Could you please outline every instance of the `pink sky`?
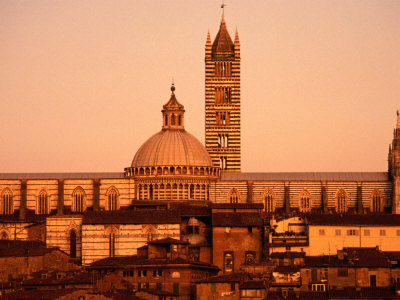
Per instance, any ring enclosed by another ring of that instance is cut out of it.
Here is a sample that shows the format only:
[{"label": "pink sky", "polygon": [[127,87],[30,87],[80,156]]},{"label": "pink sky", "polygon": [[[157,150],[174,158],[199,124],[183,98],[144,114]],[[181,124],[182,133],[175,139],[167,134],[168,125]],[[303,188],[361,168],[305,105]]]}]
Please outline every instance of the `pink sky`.
[{"label": "pink sky", "polygon": [[[52,1],[28,1],[2,0],[0,6],[0,172],[56,172],[121,171],[130,164],[136,151],[147,138],[161,129],[161,106],[169,100],[171,79],[175,78],[176,96],[186,109],[185,124],[187,129],[204,143],[204,46],[208,28],[214,40],[221,18],[220,1],[190,0],[172,1]],[[386,171],[388,147],[396,121],[396,110],[400,108],[400,1],[370,0],[350,1],[265,1],[260,0],[248,1],[226,0],[225,18],[232,37],[237,26],[240,35],[242,63],[242,171]]]}]

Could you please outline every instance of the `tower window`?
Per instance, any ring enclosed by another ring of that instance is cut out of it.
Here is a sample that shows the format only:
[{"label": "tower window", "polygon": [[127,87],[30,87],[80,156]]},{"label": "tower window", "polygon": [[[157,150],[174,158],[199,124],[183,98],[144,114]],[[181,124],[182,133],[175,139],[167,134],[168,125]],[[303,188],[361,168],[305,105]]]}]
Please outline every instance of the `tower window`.
[{"label": "tower window", "polygon": [[218,104],[229,104],[231,101],[231,88],[227,87],[216,87],[215,90],[215,103]]},{"label": "tower window", "polygon": [[232,63],[228,61],[217,61],[219,62],[215,62],[215,76],[220,77],[226,77],[231,76]]},{"label": "tower window", "polygon": [[220,168],[224,170],[225,169],[227,169],[227,157],[220,157]]},{"label": "tower window", "polygon": [[218,145],[220,148],[224,148],[228,147],[228,135],[226,134],[218,134]]},{"label": "tower window", "polygon": [[229,125],[229,113],[227,112],[217,112],[216,117],[216,121],[217,125],[222,126]]}]

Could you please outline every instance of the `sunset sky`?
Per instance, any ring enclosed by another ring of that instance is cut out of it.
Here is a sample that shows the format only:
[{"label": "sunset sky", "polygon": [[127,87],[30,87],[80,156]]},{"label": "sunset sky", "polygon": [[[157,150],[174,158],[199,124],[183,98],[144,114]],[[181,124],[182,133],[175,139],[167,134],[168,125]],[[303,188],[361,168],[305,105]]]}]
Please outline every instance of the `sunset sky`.
[{"label": "sunset sky", "polygon": [[[221,18],[220,1],[193,0],[65,1],[33,1],[1,0],[0,6],[0,172],[64,172],[121,171],[130,164],[140,145],[161,128],[161,107],[169,100],[171,80],[175,81],[177,99],[186,107],[185,127],[204,144],[204,47],[208,28],[213,40],[218,30]],[[344,171],[386,171],[388,148],[396,121],[396,110],[400,108],[400,1],[370,0],[304,1],[226,0],[225,19],[232,39],[237,26],[241,43],[242,171],[249,172]]]}]

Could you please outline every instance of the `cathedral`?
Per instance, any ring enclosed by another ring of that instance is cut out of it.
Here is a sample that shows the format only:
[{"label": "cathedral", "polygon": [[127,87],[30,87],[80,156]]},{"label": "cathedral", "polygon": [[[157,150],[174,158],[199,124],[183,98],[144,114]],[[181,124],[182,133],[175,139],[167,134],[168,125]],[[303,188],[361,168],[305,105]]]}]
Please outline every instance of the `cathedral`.
[{"label": "cathedral", "polygon": [[[213,41],[208,31],[205,47],[205,146],[194,136],[185,130],[185,116],[184,99],[179,99],[179,92],[172,84],[169,99],[162,108],[161,130],[149,138],[137,151],[130,165],[120,172],[90,173],[0,173],[0,239],[19,240],[40,240],[50,247],[58,247],[85,266],[104,258],[133,255],[149,241],[171,238],[188,242],[190,254],[194,259],[215,264],[222,268],[212,250],[214,237],[212,227],[228,228],[240,225],[246,213],[251,214],[256,213],[264,220],[292,217],[323,216],[359,216],[368,215],[391,216],[400,214],[400,117],[398,113],[393,138],[388,155],[388,172],[373,172],[247,173],[241,172],[241,141],[240,46],[239,35],[237,30],[232,41],[223,16],[220,27]],[[242,222],[249,232],[262,223]],[[214,213],[222,218],[225,213],[233,215],[230,220],[214,219]],[[236,214],[243,217],[233,221]],[[229,251],[225,255],[229,259]]]}]

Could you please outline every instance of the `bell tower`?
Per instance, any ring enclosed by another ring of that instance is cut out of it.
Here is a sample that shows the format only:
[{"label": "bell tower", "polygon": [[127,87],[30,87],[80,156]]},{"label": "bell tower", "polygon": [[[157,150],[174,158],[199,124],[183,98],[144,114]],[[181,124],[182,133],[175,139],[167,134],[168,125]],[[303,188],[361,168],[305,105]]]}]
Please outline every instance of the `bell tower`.
[{"label": "bell tower", "polygon": [[236,29],[234,43],[227,30],[223,14],[220,27],[213,43],[211,45],[210,32],[208,32],[205,48],[205,144],[208,151],[215,166],[219,166],[223,171],[233,171],[240,172],[241,168],[241,139],[240,96],[240,49],[239,36]]},{"label": "bell tower", "polygon": [[392,210],[392,214],[400,214],[400,111],[397,111],[397,122],[396,127],[394,130],[393,139],[392,143],[389,147],[388,164],[388,168],[389,176],[393,184]]}]

